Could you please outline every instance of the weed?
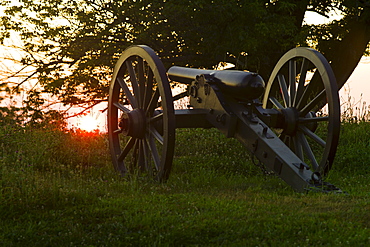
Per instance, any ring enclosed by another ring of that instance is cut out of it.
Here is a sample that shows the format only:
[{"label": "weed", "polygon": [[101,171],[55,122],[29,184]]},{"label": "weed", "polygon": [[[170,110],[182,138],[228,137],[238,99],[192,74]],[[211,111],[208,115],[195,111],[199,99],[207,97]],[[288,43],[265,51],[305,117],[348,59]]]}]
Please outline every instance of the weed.
[{"label": "weed", "polygon": [[366,102],[362,100],[362,93],[359,100],[354,99],[350,94],[350,89],[348,88],[344,88],[347,96],[347,99],[341,98],[341,103],[342,101],[341,107],[342,115],[341,113],[342,122],[348,122],[352,123],[365,122],[370,120],[370,106]]}]

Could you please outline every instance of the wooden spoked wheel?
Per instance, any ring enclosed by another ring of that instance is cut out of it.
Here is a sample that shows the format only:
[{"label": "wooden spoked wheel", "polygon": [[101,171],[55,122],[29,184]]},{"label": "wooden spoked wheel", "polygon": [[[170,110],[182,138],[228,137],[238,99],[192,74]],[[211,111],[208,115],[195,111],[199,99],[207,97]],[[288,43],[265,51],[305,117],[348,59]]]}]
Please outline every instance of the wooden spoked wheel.
[{"label": "wooden spoked wheel", "polygon": [[300,47],[288,51],[278,62],[273,71],[266,87],[263,103],[263,108],[276,108],[284,114],[284,124],[281,126],[272,126],[283,142],[306,164],[314,171],[324,175],[331,169],[337,148],[340,130],[340,106],[337,86],[335,77],[329,64],[322,54],[312,49]]},{"label": "wooden spoked wheel", "polygon": [[175,136],[175,117],[172,96],[170,87],[164,66],[158,57],[152,49],[146,46],[131,46],[123,52],[115,67],[109,92],[108,115],[108,127],[109,143],[112,160],[116,170],[123,175],[128,174],[145,174],[158,180],[163,181],[167,179],[171,169],[174,152]]}]

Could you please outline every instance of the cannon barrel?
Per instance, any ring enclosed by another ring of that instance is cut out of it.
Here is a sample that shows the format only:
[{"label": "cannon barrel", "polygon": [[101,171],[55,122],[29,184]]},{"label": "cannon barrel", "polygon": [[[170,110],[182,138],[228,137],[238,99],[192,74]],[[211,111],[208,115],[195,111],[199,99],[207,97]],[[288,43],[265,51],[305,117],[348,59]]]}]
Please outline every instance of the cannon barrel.
[{"label": "cannon barrel", "polygon": [[227,93],[236,98],[241,99],[245,99],[249,100],[257,98],[263,94],[265,84],[261,76],[256,73],[236,70],[207,70],[173,66],[167,71],[169,78],[173,81],[180,82],[186,84],[191,84],[195,80],[197,76],[204,75],[210,75],[214,79],[213,83],[220,87],[221,90]]}]

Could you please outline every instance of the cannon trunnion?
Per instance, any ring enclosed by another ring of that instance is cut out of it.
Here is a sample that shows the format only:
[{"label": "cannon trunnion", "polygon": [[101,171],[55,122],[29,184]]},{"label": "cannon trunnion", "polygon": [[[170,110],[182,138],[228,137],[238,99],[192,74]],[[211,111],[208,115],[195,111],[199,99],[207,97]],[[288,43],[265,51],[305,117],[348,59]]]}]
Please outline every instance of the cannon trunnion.
[{"label": "cannon trunnion", "polygon": [[[111,84],[108,111],[108,131],[111,154],[114,166],[122,175],[140,170],[161,181],[168,179],[171,169],[174,150],[176,128],[217,128],[227,137],[237,139],[269,170],[275,173],[294,189],[301,192],[310,189],[325,191],[340,191],[335,186],[323,181],[323,177],[328,173],[333,163],[339,136],[339,100],[335,78],[328,63],[319,52],[306,48],[297,48],[290,51],[281,58],[273,71],[267,85],[258,74],[250,72],[231,70],[220,71],[195,69],[173,66],[167,72],[153,50],[146,46],[132,46],[123,53],[116,66]],[[173,97],[168,79],[187,85],[187,90]],[[190,95],[190,104],[187,109],[174,110],[173,101]],[[258,100],[262,95],[263,101]]]}]

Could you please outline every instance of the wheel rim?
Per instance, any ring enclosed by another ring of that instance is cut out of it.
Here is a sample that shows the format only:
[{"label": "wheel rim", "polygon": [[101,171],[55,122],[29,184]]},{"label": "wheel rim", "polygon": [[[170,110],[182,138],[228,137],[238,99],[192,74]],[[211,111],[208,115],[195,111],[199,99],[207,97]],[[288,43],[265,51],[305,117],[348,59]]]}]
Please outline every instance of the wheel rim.
[{"label": "wheel rim", "polygon": [[280,137],[300,159],[311,167],[315,171],[319,172],[324,175],[328,173],[332,166],[337,148],[339,138],[340,126],[340,108],[338,92],[335,76],[329,64],[322,54],[312,49],[300,47],[293,49],[288,52],[279,60],[272,73],[266,87],[263,103],[263,108],[277,108],[282,112],[285,118],[284,126],[274,129]]},{"label": "wheel rim", "polygon": [[123,52],[115,67],[109,93],[108,112],[108,133],[110,150],[113,164],[116,170],[123,175],[130,173],[144,172],[150,176],[162,181],[167,179],[171,169],[174,151],[175,135],[175,118],[171,91],[165,70],[163,65],[158,57],[152,49],[146,46],[131,46]]}]

